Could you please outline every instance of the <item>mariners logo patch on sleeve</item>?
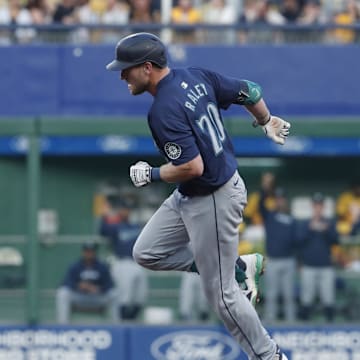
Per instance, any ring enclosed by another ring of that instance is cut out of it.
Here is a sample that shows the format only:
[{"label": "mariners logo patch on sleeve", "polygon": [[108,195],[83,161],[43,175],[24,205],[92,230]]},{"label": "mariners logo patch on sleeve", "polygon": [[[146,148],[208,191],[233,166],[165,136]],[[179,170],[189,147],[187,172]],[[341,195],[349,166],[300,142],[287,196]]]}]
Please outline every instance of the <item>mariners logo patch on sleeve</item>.
[{"label": "mariners logo patch on sleeve", "polygon": [[172,142],[167,142],[164,147],[165,152],[169,159],[174,160],[179,158],[182,152],[182,151],[181,147],[177,144]]}]

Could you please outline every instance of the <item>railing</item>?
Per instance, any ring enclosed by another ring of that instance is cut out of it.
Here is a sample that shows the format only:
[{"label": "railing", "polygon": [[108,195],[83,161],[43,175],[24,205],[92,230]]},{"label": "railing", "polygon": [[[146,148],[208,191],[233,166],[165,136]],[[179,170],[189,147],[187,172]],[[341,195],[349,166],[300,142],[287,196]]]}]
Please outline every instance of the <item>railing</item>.
[{"label": "railing", "polygon": [[360,42],[360,24],[342,25],[333,23],[318,25],[256,25],[244,24],[222,25],[201,24],[193,25],[157,24],[147,24],[107,25],[82,24],[68,25],[53,24],[43,25],[0,25],[0,44],[4,45],[13,43],[22,44],[51,42],[60,43],[115,43],[122,36],[133,32],[146,31],[158,34],[165,42],[180,43],[209,44],[271,44],[294,43],[328,43],[351,44]]}]

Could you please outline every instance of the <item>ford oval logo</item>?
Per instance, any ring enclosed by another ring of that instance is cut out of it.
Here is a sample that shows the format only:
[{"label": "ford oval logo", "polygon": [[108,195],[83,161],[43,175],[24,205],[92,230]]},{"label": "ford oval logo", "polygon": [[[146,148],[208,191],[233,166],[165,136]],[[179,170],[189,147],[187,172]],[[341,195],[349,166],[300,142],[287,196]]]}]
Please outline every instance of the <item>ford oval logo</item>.
[{"label": "ford oval logo", "polygon": [[129,151],[129,149],[133,146],[133,142],[131,138],[124,136],[111,135],[107,136],[100,137],[98,143],[101,149],[105,152],[124,152]]},{"label": "ford oval logo", "polygon": [[174,332],[157,338],[151,345],[151,355],[157,360],[234,360],[240,355],[240,349],[237,343],[230,337],[226,335],[212,331],[183,331],[179,332]]}]

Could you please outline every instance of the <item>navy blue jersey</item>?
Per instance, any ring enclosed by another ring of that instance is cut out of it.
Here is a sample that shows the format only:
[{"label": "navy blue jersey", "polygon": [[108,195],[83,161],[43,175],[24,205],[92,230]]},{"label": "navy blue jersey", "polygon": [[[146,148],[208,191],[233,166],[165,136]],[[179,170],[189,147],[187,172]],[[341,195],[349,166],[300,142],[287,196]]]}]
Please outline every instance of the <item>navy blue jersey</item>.
[{"label": "navy blue jersey", "polygon": [[106,218],[102,218],[100,228],[100,234],[108,238],[111,244],[112,248],[114,252],[119,258],[130,257],[132,258],[132,250],[135,243],[143,227],[138,224],[132,224],[128,222],[124,221],[117,223],[113,224],[109,224],[106,220]]},{"label": "navy blue jersey", "polygon": [[269,257],[276,258],[286,258],[295,256],[297,249],[297,231],[295,219],[291,215],[275,210],[269,210],[265,205],[265,193],[261,194],[259,205],[260,212],[264,220],[264,225],[266,236],[266,252]]},{"label": "navy blue jersey", "polygon": [[331,250],[332,246],[338,243],[338,235],[336,229],[336,224],[334,220],[324,219],[321,220],[325,225],[323,229],[319,230],[315,230],[311,228],[311,219],[299,223],[298,230],[298,238],[300,250],[300,260],[305,265],[316,267],[326,267],[332,265]]},{"label": "navy blue jersey", "polygon": [[68,287],[75,291],[78,291],[78,284],[83,281],[91,283],[100,287],[101,292],[105,293],[111,288],[113,287],[113,282],[108,266],[104,263],[96,259],[91,265],[84,263],[83,259],[80,260],[71,265],[66,274],[63,284]]},{"label": "navy blue jersey", "polygon": [[178,188],[182,194],[191,196],[209,194],[228,181],[237,168],[237,164],[232,144],[228,134],[224,127],[220,109],[226,109],[238,99],[242,80],[226,77],[208,70],[192,67],[185,69],[174,69],[158,83],[154,101],[148,115],[148,122],[155,142],[161,153],[175,165],[180,165],[190,161],[200,154],[204,163],[204,172],[202,176],[179,184]]}]

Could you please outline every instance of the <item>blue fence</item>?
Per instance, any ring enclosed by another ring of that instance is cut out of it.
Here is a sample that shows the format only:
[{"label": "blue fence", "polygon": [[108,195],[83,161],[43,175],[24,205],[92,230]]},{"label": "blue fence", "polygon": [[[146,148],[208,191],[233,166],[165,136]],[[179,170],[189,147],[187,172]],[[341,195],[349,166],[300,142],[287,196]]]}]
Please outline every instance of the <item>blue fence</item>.
[{"label": "blue fence", "polygon": [[[299,156],[360,156],[360,143],[359,136],[354,135],[354,137],[338,138],[333,137],[329,138],[303,137],[291,136],[284,146],[277,145],[265,137],[261,138],[257,137],[233,137],[233,141],[235,153],[239,156],[272,156],[276,157]],[[41,147],[42,156],[51,156],[116,155],[146,155],[157,156],[159,153],[150,137],[140,136],[131,136],[109,135],[107,136],[46,136],[42,138]],[[0,137],[0,155],[11,156],[25,155],[28,150],[28,139],[23,136],[15,136],[13,137]]]},{"label": "blue fence", "polygon": [[[304,45],[210,46],[190,46],[174,45],[169,48],[172,67],[181,67],[189,65],[202,66],[236,77],[252,79],[262,85],[265,97],[274,113],[290,115],[360,115],[360,109],[360,69],[359,65],[360,47],[355,45],[339,46]],[[105,66],[114,56],[114,46],[101,45],[73,46],[69,45],[29,45],[0,47],[0,116],[45,115],[145,115],[151,100],[150,94],[135,98],[129,95],[126,85],[118,80],[118,75],[105,70]],[[232,115],[239,114],[240,109],[233,107],[226,113]]]},{"label": "blue fence", "polygon": [[[64,326],[36,327],[0,327],[0,359],[25,360],[25,359],[70,360],[192,360],[246,360],[247,358],[240,348],[222,327],[211,326],[195,327],[165,326],[112,326],[97,327],[93,326],[82,327]],[[347,328],[333,327],[329,328],[297,327],[293,328],[273,328],[269,330],[275,340],[287,354],[290,360],[324,359],[329,360],[358,360],[360,356],[360,327]]]}]

